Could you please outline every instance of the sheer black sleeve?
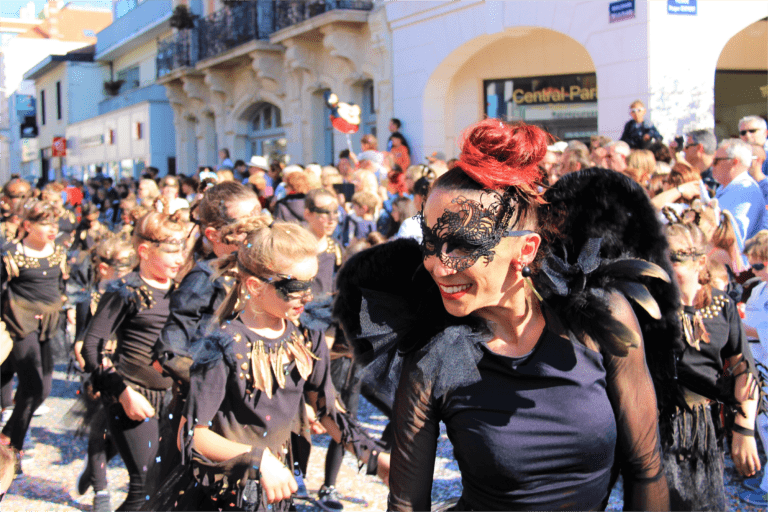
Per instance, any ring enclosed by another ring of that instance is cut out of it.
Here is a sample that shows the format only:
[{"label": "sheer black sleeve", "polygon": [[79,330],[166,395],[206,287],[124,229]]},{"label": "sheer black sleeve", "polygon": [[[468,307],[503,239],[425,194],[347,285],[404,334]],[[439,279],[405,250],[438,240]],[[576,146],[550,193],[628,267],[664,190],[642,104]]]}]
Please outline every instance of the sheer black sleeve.
[{"label": "sheer black sleeve", "polygon": [[107,292],[102,297],[99,303],[98,308],[88,327],[83,339],[82,354],[86,365],[85,372],[92,372],[101,365],[101,351],[104,345],[124,320],[130,308],[129,303],[117,292]]},{"label": "sheer black sleeve", "polygon": [[431,387],[417,366],[417,354],[406,357],[395,397],[393,415],[394,446],[391,457],[390,478],[390,492],[388,500],[388,509],[394,511],[430,510],[432,485],[437,444],[439,435],[439,408],[434,402]]},{"label": "sheer black sleeve", "polygon": [[[624,506],[626,510],[669,510],[669,499],[667,482],[664,472],[661,453],[656,399],[653,384],[645,360],[643,345],[631,349],[626,357],[613,356],[603,351],[606,369],[608,395],[615,413],[617,428],[617,462],[624,478]],[[639,333],[640,329],[630,305],[622,296],[615,295],[610,305],[615,315],[626,325]]]}]

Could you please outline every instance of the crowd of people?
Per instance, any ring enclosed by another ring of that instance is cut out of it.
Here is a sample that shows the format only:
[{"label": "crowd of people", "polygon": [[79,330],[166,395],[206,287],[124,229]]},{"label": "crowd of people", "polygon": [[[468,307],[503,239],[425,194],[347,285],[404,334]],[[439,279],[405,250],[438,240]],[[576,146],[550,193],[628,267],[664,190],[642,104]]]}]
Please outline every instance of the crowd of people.
[{"label": "crowd of people", "polygon": [[[392,119],[387,144],[366,133],[359,152],[341,151],[334,165],[286,165],[285,159],[257,155],[233,162],[227,149],[219,150],[219,166],[201,168],[195,176],[161,176],[150,166],[139,180],[103,176],[33,186],[16,175],[2,188],[2,297],[0,336],[9,350],[0,370],[0,402],[6,421],[0,436],[0,484],[7,488],[8,474],[21,475],[24,445],[31,419],[51,391],[54,356],[51,339],[63,330],[73,333],[71,351],[82,381],[80,401],[68,417],[88,440],[88,453],[76,492],[94,491],[94,510],[112,510],[105,464],[119,454],[130,476],[127,498],[118,510],[290,510],[311,453],[311,435],[331,435],[318,502],[331,511],[344,509],[335,487],[345,450],[390,486],[390,510],[429,510],[439,424],[445,423],[462,476],[463,494],[447,506],[450,510],[603,509],[619,474],[623,475],[625,508],[641,510],[724,510],[724,462],[726,444],[745,485],[742,500],[766,507],[768,476],[763,477],[755,429],[768,447],[768,423],[761,400],[761,365],[768,365],[768,182],[765,149],[768,132],[765,119],[750,115],[739,122],[740,139],[717,141],[712,130],[695,130],[666,146],[636,100],[620,141],[597,135],[589,143],[556,141],[540,127],[486,119],[465,130],[458,159],[434,153],[424,165],[414,165],[399,119]],[[380,439],[373,439],[355,420],[361,394],[391,419]]]}]

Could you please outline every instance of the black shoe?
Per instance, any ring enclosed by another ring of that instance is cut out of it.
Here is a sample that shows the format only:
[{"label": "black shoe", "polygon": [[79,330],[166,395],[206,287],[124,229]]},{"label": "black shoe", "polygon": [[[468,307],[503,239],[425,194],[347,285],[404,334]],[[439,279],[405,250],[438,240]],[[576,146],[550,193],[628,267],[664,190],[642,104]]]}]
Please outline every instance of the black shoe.
[{"label": "black shoe", "polygon": [[95,512],[112,512],[110,500],[110,494],[106,491],[99,491],[94,496],[92,511]]},{"label": "black shoe", "polygon": [[324,486],[318,491],[318,501],[326,510],[333,511],[340,511],[344,508],[341,502],[341,496],[334,486]]},{"label": "black shoe", "polygon": [[86,456],[83,467],[78,477],[77,484],[77,491],[79,495],[85,494],[91,485],[91,477],[92,475],[88,456]]}]

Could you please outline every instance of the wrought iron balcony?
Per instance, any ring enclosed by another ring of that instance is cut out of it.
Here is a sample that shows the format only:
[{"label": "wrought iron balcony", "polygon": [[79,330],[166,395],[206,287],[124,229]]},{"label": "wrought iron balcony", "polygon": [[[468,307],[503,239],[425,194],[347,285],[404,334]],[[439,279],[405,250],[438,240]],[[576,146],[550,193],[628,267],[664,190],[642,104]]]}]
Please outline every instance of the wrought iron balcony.
[{"label": "wrought iron balcony", "polygon": [[[199,60],[213,57],[247,42],[258,39],[268,39],[272,24],[265,26],[263,17],[271,15],[272,7],[272,2],[235,2],[199,21],[195,29],[198,33],[200,48]],[[262,23],[258,23],[261,17]]]},{"label": "wrought iron balcony", "polygon": [[297,1],[293,0],[283,1],[278,0],[274,2],[275,6],[275,31],[294,25],[329,11],[337,9],[362,10],[372,10],[374,2],[371,0],[319,0]]},{"label": "wrought iron balcony", "polygon": [[197,35],[193,31],[187,30],[181,30],[172,36],[159,42],[156,58],[156,69],[157,79],[178,68],[192,66],[197,61],[193,57],[193,42]]}]

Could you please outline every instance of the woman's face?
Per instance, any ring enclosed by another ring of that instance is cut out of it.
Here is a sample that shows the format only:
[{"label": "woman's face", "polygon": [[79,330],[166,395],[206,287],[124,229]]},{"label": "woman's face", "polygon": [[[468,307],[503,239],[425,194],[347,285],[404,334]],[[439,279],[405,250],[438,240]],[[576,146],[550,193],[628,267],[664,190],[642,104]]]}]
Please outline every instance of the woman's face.
[{"label": "woman's face", "polygon": [[137,195],[139,199],[144,199],[148,198],[150,193],[150,189],[149,185],[145,182],[141,181],[143,182],[140,182],[138,188]]},{"label": "woman's face", "polygon": [[38,222],[24,221],[24,227],[27,233],[26,237],[28,241],[35,245],[53,244],[58,233],[58,223],[54,222]]},{"label": "woman's face", "polygon": [[[444,227],[452,214],[464,210],[468,214],[465,218],[472,218],[472,211],[451,201],[461,195],[479,207],[480,192],[461,192],[436,189],[429,196],[424,207],[425,224],[440,238],[434,238],[425,233],[425,249],[441,252],[437,255],[433,254],[425,256],[424,266],[438,285],[446,310],[453,316],[462,317],[485,308],[503,306],[511,302],[516,293],[524,293],[523,283],[515,264],[525,257],[528,262],[532,261],[538,248],[539,236],[532,232],[524,236],[503,237],[498,245],[492,248],[493,253],[490,263],[484,255],[472,262],[472,249],[478,247],[458,231],[470,234],[483,226],[473,224],[471,220],[457,226],[451,226],[452,230]],[[486,194],[482,201],[482,208],[488,208],[494,200]],[[462,270],[467,265],[471,266]]]},{"label": "woman's face", "polygon": [[160,282],[164,282],[169,279],[174,279],[179,271],[184,261],[184,251],[183,236],[179,233],[174,233],[166,242],[162,243],[147,242],[143,244],[148,248],[144,251],[140,251],[141,261],[141,272],[150,278]]},{"label": "woman's face", "polygon": [[[254,296],[254,308],[262,311],[274,317],[296,321],[304,310],[304,306],[313,299],[310,291],[291,293],[287,296],[279,291],[274,284],[262,282],[263,286],[260,293]],[[316,257],[310,257],[294,263],[282,269],[280,273],[298,281],[312,281],[317,273],[318,269],[318,262]]]}]

